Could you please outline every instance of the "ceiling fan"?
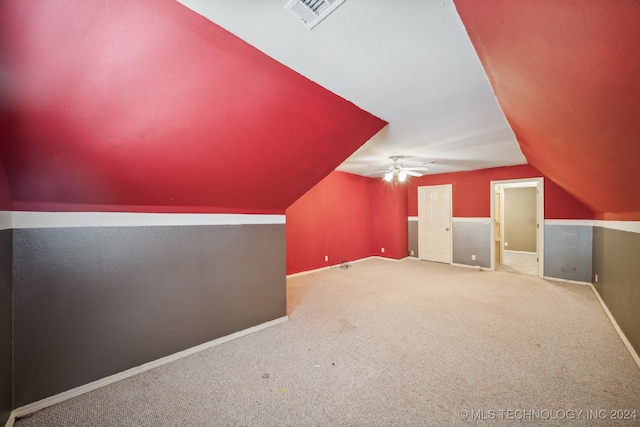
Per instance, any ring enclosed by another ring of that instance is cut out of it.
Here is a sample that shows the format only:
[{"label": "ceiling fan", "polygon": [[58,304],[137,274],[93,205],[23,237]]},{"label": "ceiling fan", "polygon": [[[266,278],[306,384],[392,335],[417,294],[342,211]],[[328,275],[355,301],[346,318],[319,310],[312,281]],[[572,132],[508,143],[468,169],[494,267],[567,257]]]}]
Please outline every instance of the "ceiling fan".
[{"label": "ceiling fan", "polygon": [[[402,156],[392,156],[389,158],[393,161],[393,165],[386,169],[381,171],[374,172],[373,174],[384,173],[383,179],[388,182],[397,182],[401,183],[406,181],[407,176],[412,176],[419,177],[424,174],[417,171],[425,171],[430,170],[426,167],[417,167],[405,168],[402,164],[398,164],[398,160],[402,158]],[[431,163],[436,163],[434,162],[428,162]]]}]

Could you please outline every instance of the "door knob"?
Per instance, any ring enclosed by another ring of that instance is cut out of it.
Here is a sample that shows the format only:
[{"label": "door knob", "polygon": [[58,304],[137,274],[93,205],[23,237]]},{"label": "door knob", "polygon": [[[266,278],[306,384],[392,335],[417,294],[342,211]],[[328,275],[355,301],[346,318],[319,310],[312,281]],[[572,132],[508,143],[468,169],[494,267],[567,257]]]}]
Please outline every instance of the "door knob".
[{"label": "door knob", "polygon": [[444,230],[449,231],[449,228],[448,227]]}]

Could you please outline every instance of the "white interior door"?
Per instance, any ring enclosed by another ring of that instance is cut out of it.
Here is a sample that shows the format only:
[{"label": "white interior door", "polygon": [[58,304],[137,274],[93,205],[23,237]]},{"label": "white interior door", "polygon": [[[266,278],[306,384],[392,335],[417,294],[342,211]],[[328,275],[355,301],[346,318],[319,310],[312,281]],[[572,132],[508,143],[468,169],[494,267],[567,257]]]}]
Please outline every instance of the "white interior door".
[{"label": "white interior door", "polygon": [[418,246],[419,258],[424,260],[451,263],[451,224],[452,220],[451,205],[451,185],[418,187],[418,231],[419,237]]}]

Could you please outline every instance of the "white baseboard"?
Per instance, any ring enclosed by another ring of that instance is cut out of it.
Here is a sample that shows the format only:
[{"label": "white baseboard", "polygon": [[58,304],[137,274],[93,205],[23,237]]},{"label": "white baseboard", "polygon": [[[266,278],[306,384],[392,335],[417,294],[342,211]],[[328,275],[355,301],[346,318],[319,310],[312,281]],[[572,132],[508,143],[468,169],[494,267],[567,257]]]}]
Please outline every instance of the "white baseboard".
[{"label": "white baseboard", "polygon": [[13,427],[16,418],[24,416],[42,409],[116,382],[188,356],[261,330],[289,320],[287,315],[279,318],[246,329],[184,350],[104,378],[92,382],[18,408],[14,409],[11,413],[4,427]]},{"label": "white baseboard", "polygon": [[[286,276],[287,278],[291,278],[306,275],[315,273],[335,268],[339,267],[341,263],[335,264],[328,266],[296,273],[293,273]],[[377,256],[372,256],[366,257],[351,261],[352,260],[347,260],[348,263],[351,264],[372,259],[380,259],[389,261],[398,262],[412,257],[407,257],[400,259],[396,259],[379,256],[375,255]]]},{"label": "white baseboard", "polygon": [[377,256],[372,256],[367,259],[378,259],[395,262],[400,262],[408,258],[409,258],[409,256],[399,259],[385,257],[375,255]]},{"label": "white baseboard", "polygon": [[511,250],[504,249],[504,252],[512,253],[517,254],[534,255],[538,254],[536,253],[538,252],[521,251]]},{"label": "white baseboard", "polygon": [[287,275],[286,274],[286,278],[290,278],[297,277],[310,274],[315,273],[322,271],[327,270],[332,268],[332,266],[325,266],[327,267],[323,267],[311,270],[304,271]]},{"label": "white baseboard", "polygon": [[547,276],[543,276],[543,279],[552,281],[569,283],[583,285],[592,285],[590,282],[578,281],[567,279],[558,278]]},{"label": "white baseboard", "polygon": [[604,310],[615,329],[618,334],[627,348],[639,368],[640,368],[640,357],[636,351],[626,337],[623,332],[618,325],[616,321],[606,305],[597,291],[594,285],[590,283],[590,286]]},{"label": "white baseboard", "polygon": [[489,268],[483,267],[476,265],[475,266],[462,264],[456,263],[451,263],[452,266],[461,267],[484,271],[493,271]]},{"label": "white baseboard", "polygon": [[[342,262],[340,262],[340,263],[314,269],[290,274],[285,277],[287,278],[291,278],[306,275],[315,273],[335,268],[340,266]],[[347,260],[348,263],[351,264],[373,258],[374,257],[366,257],[361,259],[353,260],[354,261]]]}]

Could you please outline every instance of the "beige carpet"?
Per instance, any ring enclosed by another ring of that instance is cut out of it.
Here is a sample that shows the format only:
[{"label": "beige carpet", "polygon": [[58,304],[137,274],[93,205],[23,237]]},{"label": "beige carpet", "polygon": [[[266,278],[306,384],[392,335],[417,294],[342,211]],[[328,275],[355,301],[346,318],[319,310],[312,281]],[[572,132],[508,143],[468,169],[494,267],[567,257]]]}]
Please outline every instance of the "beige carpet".
[{"label": "beige carpet", "polygon": [[505,251],[502,262],[496,266],[496,270],[520,274],[536,276],[538,275],[538,269],[537,254],[533,253],[523,252]]},{"label": "beige carpet", "polygon": [[[523,425],[566,426],[611,425],[611,410],[640,410],[640,371],[604,313],[590,287],[544,281],[538,278],[498,272],[487,272],[409,259],[399,262],[373,259],[353,264],[348,270],[338,268],[288,279],[289,321],[53,406],[18,421],[16,426],[378,426],[411,425],[416,426]],[[640,425],[639,419],[613,423],[622,426]]]}]

